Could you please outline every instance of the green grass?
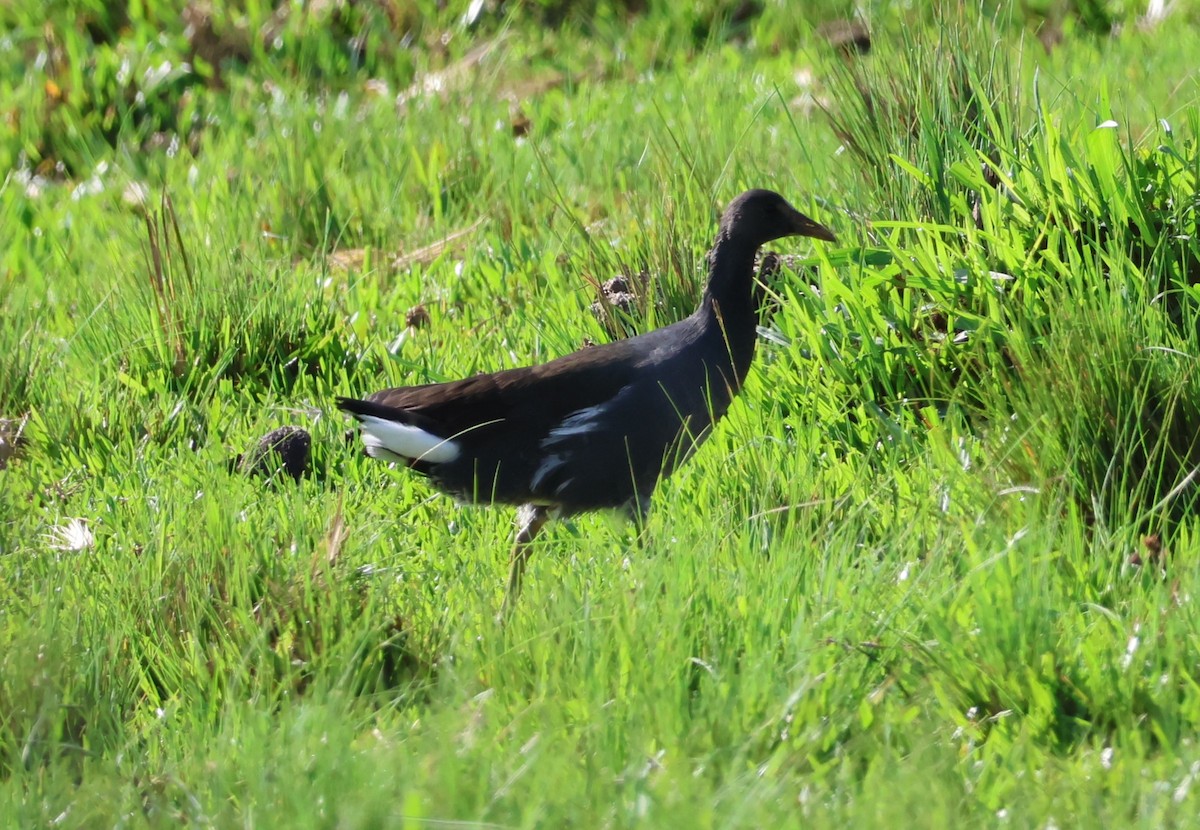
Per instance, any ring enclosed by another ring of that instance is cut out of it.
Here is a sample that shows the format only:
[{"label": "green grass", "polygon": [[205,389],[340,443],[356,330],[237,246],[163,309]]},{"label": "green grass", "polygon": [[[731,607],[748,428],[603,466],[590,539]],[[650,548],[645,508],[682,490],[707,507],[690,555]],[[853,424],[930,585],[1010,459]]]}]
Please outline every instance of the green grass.
[{"label": "green grass", "polygon": [[[1138,24],[1143,4],[1027,4],[1024,20],[984,10],[938,15],[875,4],[871,56],[843,59],[817,32],[845,10],[826,2],[806,16],[779,2],[741,20],[734,4],[522,3],[484,6],[477,20],[423,3],[217,7],[210,24],[232,52],[206,59],[178,23],[183,3],[102,4],[63,0],[37,12],[7,4],[0,76],[0,226],[0,420],[27,417],[24,452],[0,471],[0,812],[14,826],[512,827],[1191,826],[1197,810],[1200,714],[1199,516],[1200,354],[1200,175],[1191,3],[1156,27]],[[772,187],[839,233],[838,245],[780,244],[797,259],[770,287],[775,301],[746,390],[710,442],[658,492],[643,532],[601,515],[555,525],[539,542],[514,618],[497,626],[512,520],[509,510],[461,509],[417,478],[361,456],[332,398],[544,360],[611,336],[589,309],[601,281],[645,270],[649,296],[622,325],[635,332],[680,319],[696,303],[720,206],[750,186]],[[313,433],[312,474],[296,484],[243,477],[235,460],[271,429],[291,423]],[[1033,33],[1052,22],[1065,38],[1048,54]],[[405,314],[421,303],[429,324],[408,329]]]}]

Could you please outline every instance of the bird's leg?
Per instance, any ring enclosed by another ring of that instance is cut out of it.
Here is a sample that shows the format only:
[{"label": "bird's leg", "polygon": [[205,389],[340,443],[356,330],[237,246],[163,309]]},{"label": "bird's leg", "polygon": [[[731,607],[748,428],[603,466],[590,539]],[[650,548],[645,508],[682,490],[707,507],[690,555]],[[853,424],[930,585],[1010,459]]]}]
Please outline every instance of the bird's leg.
[{"label": "bird's leg", "polygon": [[510,559],[510,572],[502,613],[505,617],[510,613],[520,592],[525,564],[532,553],[532,542],[550,518],[548,507],[527,504],[519,507],[517,518],[518,527]]}]

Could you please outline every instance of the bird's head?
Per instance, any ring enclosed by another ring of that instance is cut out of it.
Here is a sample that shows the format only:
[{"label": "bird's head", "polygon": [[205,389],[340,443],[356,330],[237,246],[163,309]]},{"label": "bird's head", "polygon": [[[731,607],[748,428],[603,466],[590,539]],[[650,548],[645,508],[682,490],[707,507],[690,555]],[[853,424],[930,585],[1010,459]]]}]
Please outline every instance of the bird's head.
[{"label": "bird's head", "polygon": [[836,243],[836,237],[828,228],[796,210],[789,202],[777,193],[763,189],[753,189],[740,194],[727,207],[721,219],[721,233],[724,237],[750,243],[756,248],[771,241],[788,236],[805,236]]}]

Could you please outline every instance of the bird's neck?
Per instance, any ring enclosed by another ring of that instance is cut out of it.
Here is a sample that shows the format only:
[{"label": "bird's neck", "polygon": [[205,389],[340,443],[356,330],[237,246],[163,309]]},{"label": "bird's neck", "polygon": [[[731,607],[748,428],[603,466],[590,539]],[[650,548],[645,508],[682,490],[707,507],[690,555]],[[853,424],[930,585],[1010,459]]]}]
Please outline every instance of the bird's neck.
[{"label": "bird's neck", "polygon": [[727,348],[739,388],[747,373],[754,353],[759,309],[762,297],[754,278],[754,258],[758,247],[722,233],[709,254],[710,274],[697,315],[701,317],[706,328],[715,331]]}]

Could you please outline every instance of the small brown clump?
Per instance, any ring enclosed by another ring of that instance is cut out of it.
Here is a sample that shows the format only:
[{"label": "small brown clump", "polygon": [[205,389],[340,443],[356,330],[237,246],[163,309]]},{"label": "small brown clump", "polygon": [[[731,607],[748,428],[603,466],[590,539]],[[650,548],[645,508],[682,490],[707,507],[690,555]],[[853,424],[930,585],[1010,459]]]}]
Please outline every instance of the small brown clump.
[{"label": "small brown clump", "polygon": [[601,304],[629,313],[636,311],[639,297],[645,294],[649,283],[649,274],[644,270],[631,277],[619,274],[600,285],[600,300],[593,305],[593,311],[599,313],[601,309]]},{"label": "small brown clump", "polygon": [[643,270],[631,278],[620,274],[597,286],[599,295],[597,301],[591,304],[590,309],[609,334],[614,337],[630,336],[629,328],[614,316],[614,310],[626,315],[636,315],[643,308],[638,299],[645,296],[649,283],[649,274]]},{"label": "small brown clump", "polygon": [[426,307],[422,304],[417,304],[407,311],[405,317],[406,326],[413,329],[421,329],[428,325],[431,321],[430,315]]},{"label": "small brown clump", "polygon": [[530,118],[518,107],[512,116],[510,122],[513,138],[520,138],[528,135],[531,129],[532,125]]},{"label": "small brown clump", "polygon": [[23,433],[26,419],[0,419],[0,470],[4,469],[9,461],[20,456],[29,443]]},{"label": "small brown clump", "polygon": [[1130,557],[1129,562],[1131,566],[1137,567],[1147,564],[1160,566],[1165,564],[1166,554],[1160,534],[1155,533],[1142,537],[1142,551],[1135,551]]},{"label": "small brown clump", "polygon": [[869,30],[861,21],[843,19],[828,22],[818,27],[818,33],[825,38],[828,43],[846,56],[868,54],[871,49],[871,38]]},{"label": "small brown clump", "polygon": [[780,255],[775,252],[765,252],[762,257],[759,266],[758,279],[764,282],[775,277],[779,272],[782,262]]},{"label": "small brown clump", "polygon": [[272,479],[281,471],[298,482],[308,469],[311,445],[311,438],[308,432],[300,427],[284,426],[270,432],[242,457],[239,465],[242,472],[247,475],[257,475]]}]

